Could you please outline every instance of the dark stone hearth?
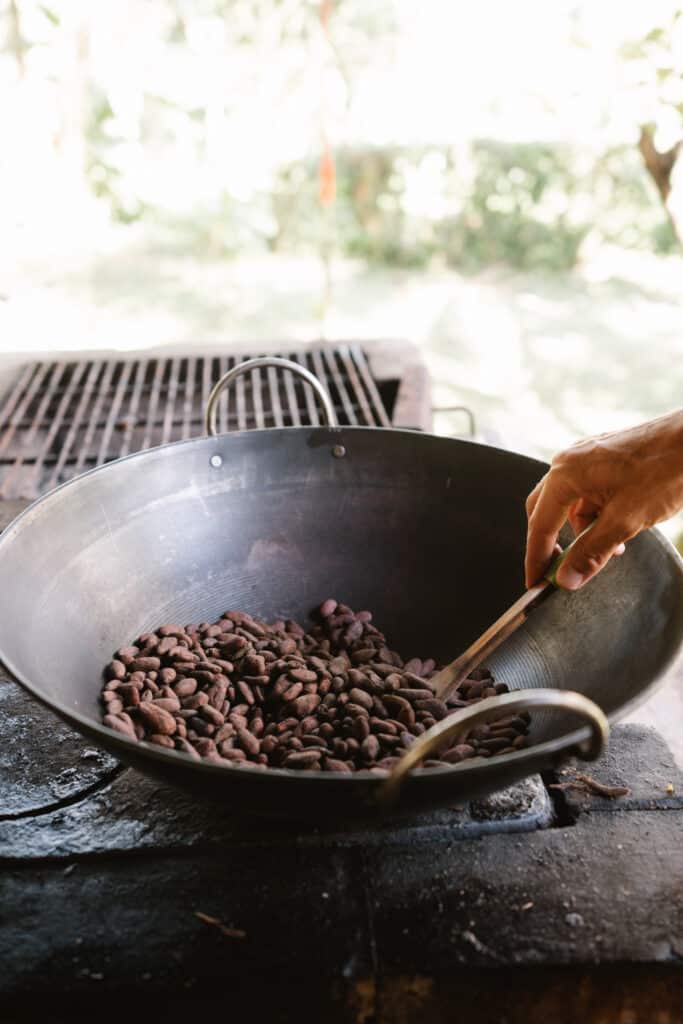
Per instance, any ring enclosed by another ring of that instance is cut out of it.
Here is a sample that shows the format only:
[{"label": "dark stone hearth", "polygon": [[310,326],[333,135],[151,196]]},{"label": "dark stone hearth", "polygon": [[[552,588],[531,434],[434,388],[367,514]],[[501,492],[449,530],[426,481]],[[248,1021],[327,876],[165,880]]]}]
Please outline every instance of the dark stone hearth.
[{"label": "dark stone hearth", "polygon": [[[530,987],[541,985],[538,967],[559,968],[589,979],[602,1007],[614,974],[596,965],[641,965],[642,984],[672,991],[668,972],[683,965],[683,917],[681,909],[683,809],[674,801],[661,805],[662,772],[680,793],[683,783],[656,732],[626,726],[613,732],[609,755],[589,770],[601,782],[629,784],[639,804],[593,797],[585,807],[560,790],[560,818],[553,819],[547,792],[538,779],[468,808],[424,816],[410,824],[349,833],[300,831],[293,827],[233,821],[225,810],[195,804],[189,797],[125,770],[106,775],[81,796],[64,796],[61,806],[0,821],[0,957],[5,1020],[24,1024],[41,999],[50,996],[54,1022],[77,1019],[106,994],[111,1011],[130,989],[142,990],[169,1021],[184,1020],[189,996],[218,1011],[210,993],[234,991],[233,1006],[249,1008],[254,992],[276,1020],[317,1020],[333,991],[339,1000],[333,1021],[441,1020],[445,997],[483,967],[502,982],[514,966],[532,972]],[[294,1004],[306,996],[305,1014],[289,1013],[284,996]],[[537,1019],[509,1015],[471,1018],[475,1021]],[[561,825],[567,802],[577,823]],[[25,713],[49,714],[31,703]],[[552,1020],[565,1020],[559,1003]],[[272,979],[282,980],[277,999]]]},{"label": "dark stone hearth", "polygon": [[0,720],[2,784],[0,788],[0,819],[43,813],[67,800],[77,799],[112,776],[118,763],[111,756],[97,749],[26,695],[17,684],[0,678]]},{"label": "dark stone hearth", "polygon": [[[603,757],[594,765],[570,764],[559,773],[558,783],[565,787],[562,791],[572,814],[619,812],[627,810],[683,810],[683,788],[681,774],[666,743],[654,730],[630,723],[620,728],[620,742],[615,745],[612,741]],[[577,781],[577,775],[587,774],[598,782],[629,789],[630,793],[615,799],[607,799],[591,792],[584,786],[571,784]]]}]

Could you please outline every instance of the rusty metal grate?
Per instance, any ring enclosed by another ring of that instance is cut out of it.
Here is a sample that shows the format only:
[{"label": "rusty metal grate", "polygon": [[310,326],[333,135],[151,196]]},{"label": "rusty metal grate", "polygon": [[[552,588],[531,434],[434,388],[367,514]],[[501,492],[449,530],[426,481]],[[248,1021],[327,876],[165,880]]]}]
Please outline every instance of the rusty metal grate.
[{"label": "rusty metal grate", "polygon": [[[230,368],[250,355],[203,357],[175,357],[130,361],[95,361],[36,363],[25,366],[0,408],[0,498],[34,498],[83,471],[138,450],[203,434],[203,412],[212,384]],[[320,424],[319,412],[312,391],[297,377],[270,367],[237,379],[232,393],[221,397],[218,418],[219,431]],[[329,390],[340,424],[391,426],[362,348],[350,345],[341,345],[283,354],[309,368]]]}]

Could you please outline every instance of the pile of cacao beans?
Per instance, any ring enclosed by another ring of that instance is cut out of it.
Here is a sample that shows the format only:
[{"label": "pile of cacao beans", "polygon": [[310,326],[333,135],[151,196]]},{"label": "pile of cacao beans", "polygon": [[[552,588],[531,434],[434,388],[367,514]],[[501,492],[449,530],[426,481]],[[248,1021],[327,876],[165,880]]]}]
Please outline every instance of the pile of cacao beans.
[{"label": "pile of cacao beans", "polygon": [[[444,702],[435,697],[428,681],[437,668],[433,659],[404,659],[388,647],[369,610],[357,612],[330,597],[313,614],[309,630],[290,619],[266,623],[242,611],[228,609],[216,623],[165,624],[140,636],[132,645],[121,647],[105,669],[102,696],[104,725],[132,739],[183,752],[191,758],[260,769],[272,768],[347,773],[363,770],[386,774],[416,738],[453,710],[508,691],[485,669],[478,669]],[[425,769],[516,751],[526,745],[530,717],[524,712],[475,727],[455,745],[422,764]]]}]

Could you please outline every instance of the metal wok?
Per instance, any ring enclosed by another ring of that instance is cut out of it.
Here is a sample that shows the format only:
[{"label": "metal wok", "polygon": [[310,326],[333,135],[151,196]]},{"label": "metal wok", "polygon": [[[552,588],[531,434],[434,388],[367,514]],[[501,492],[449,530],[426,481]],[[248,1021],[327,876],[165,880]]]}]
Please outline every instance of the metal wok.
[{"label": "metal wok", "polygon": [[[355,608],[370,608],[389,641],[406,656],[452,658],[523,591],[524,497],[547,468],[543,463],[485,445],[406,431],[332,426],[259,430],[198,438],[143,451],[84,474],[33,503],[0,537],[0,659],[20,684],[72,726],[131,766],[229,805],[235,812],[340,822],[376,814],[384,782],[366,771],[350,776],[282,770],[259,771],[190,760],[186,755],[124,738],[100,724],[101,670],[115,648],[165,621],[210,621],[232,606],[269,619],[287,616],[302,621],[320,600],[332,594]],[[459,802],[488,793],[576,754],[591,735],[593,756],[601,746],[596,716],[580,717],[565,691],[576,691],[593,700],[613,722],[646,697],[680,650],[683,633],[683,575],[678,554],[659,532],[647,531],[629,543],[626,553],[579,593],[556,592],[489,661],[498,679],[513,688],[554,689],[553,707],[534,709],[529,750],[412,774],[404,780],[394,810],[400,814]],[[213,422],[218,386],[207,414],[208,428]],[[325,401],[328,424],[335,414]]]}]

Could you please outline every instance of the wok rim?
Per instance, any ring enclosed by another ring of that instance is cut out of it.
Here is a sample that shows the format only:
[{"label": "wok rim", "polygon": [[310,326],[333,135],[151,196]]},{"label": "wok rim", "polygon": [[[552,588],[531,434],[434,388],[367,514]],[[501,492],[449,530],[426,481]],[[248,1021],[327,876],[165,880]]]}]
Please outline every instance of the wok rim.
[{"label": "wok rim", "polygon": [[[94,733],[105,738],[104,747],[115,746],[152,760],[214,774],[230,770],[232,774],[245,779],[299,779],[347,785],[356,782],[375,788],[381,788],[390,774],[381,776],[364,769],[347,774],[319,771],[276,768],[244,768],[238,764],[219,765],[203,759],[196,761],[184,753],[131,739],[108,728],[100,722],[43,695],[14,668],[12,661],[0,649],[0,669],[5,668],[8,675],[42,705],[76,728],[81,735]],[[538,467],[541,473],[547,471],[549,464],[532,456],[467,438],[453,438],[402,428],[355,425],[333,427],[318,425],[262,428],[187,438],[141,450],[92,468],[53,488],[30,503],[0,534],[0,550],[20,530],[38,507],[46,504],[66,489],[81,486],[84,480],[123,463],[169,452],[183,446],[204,442],[209,446],[227,439],[258,435],[274,437],[294,431],[305,436],[326,435],[335,440],[345,433],[381,433],[392,436],[408,436],[414,441],[464,445],[512,455]],[[542,761],[548,764],[576,756],[578,746],[589,736],[589,726],[584,727],[510,754],[474,759],[450,766],[424,768],[409,775],[404,784],[406,789],[425,784],[436,777],[477,773],[488,775],[505,766]],[[648,700],[665,681],[667,675],[683,658],[683,636],[657,677],[630,700],[607,715],[610,726],[625,717]],[[657,527],[645,531],[666,553],[676,569],[683,589],[683,560],[672,543]]]}]

